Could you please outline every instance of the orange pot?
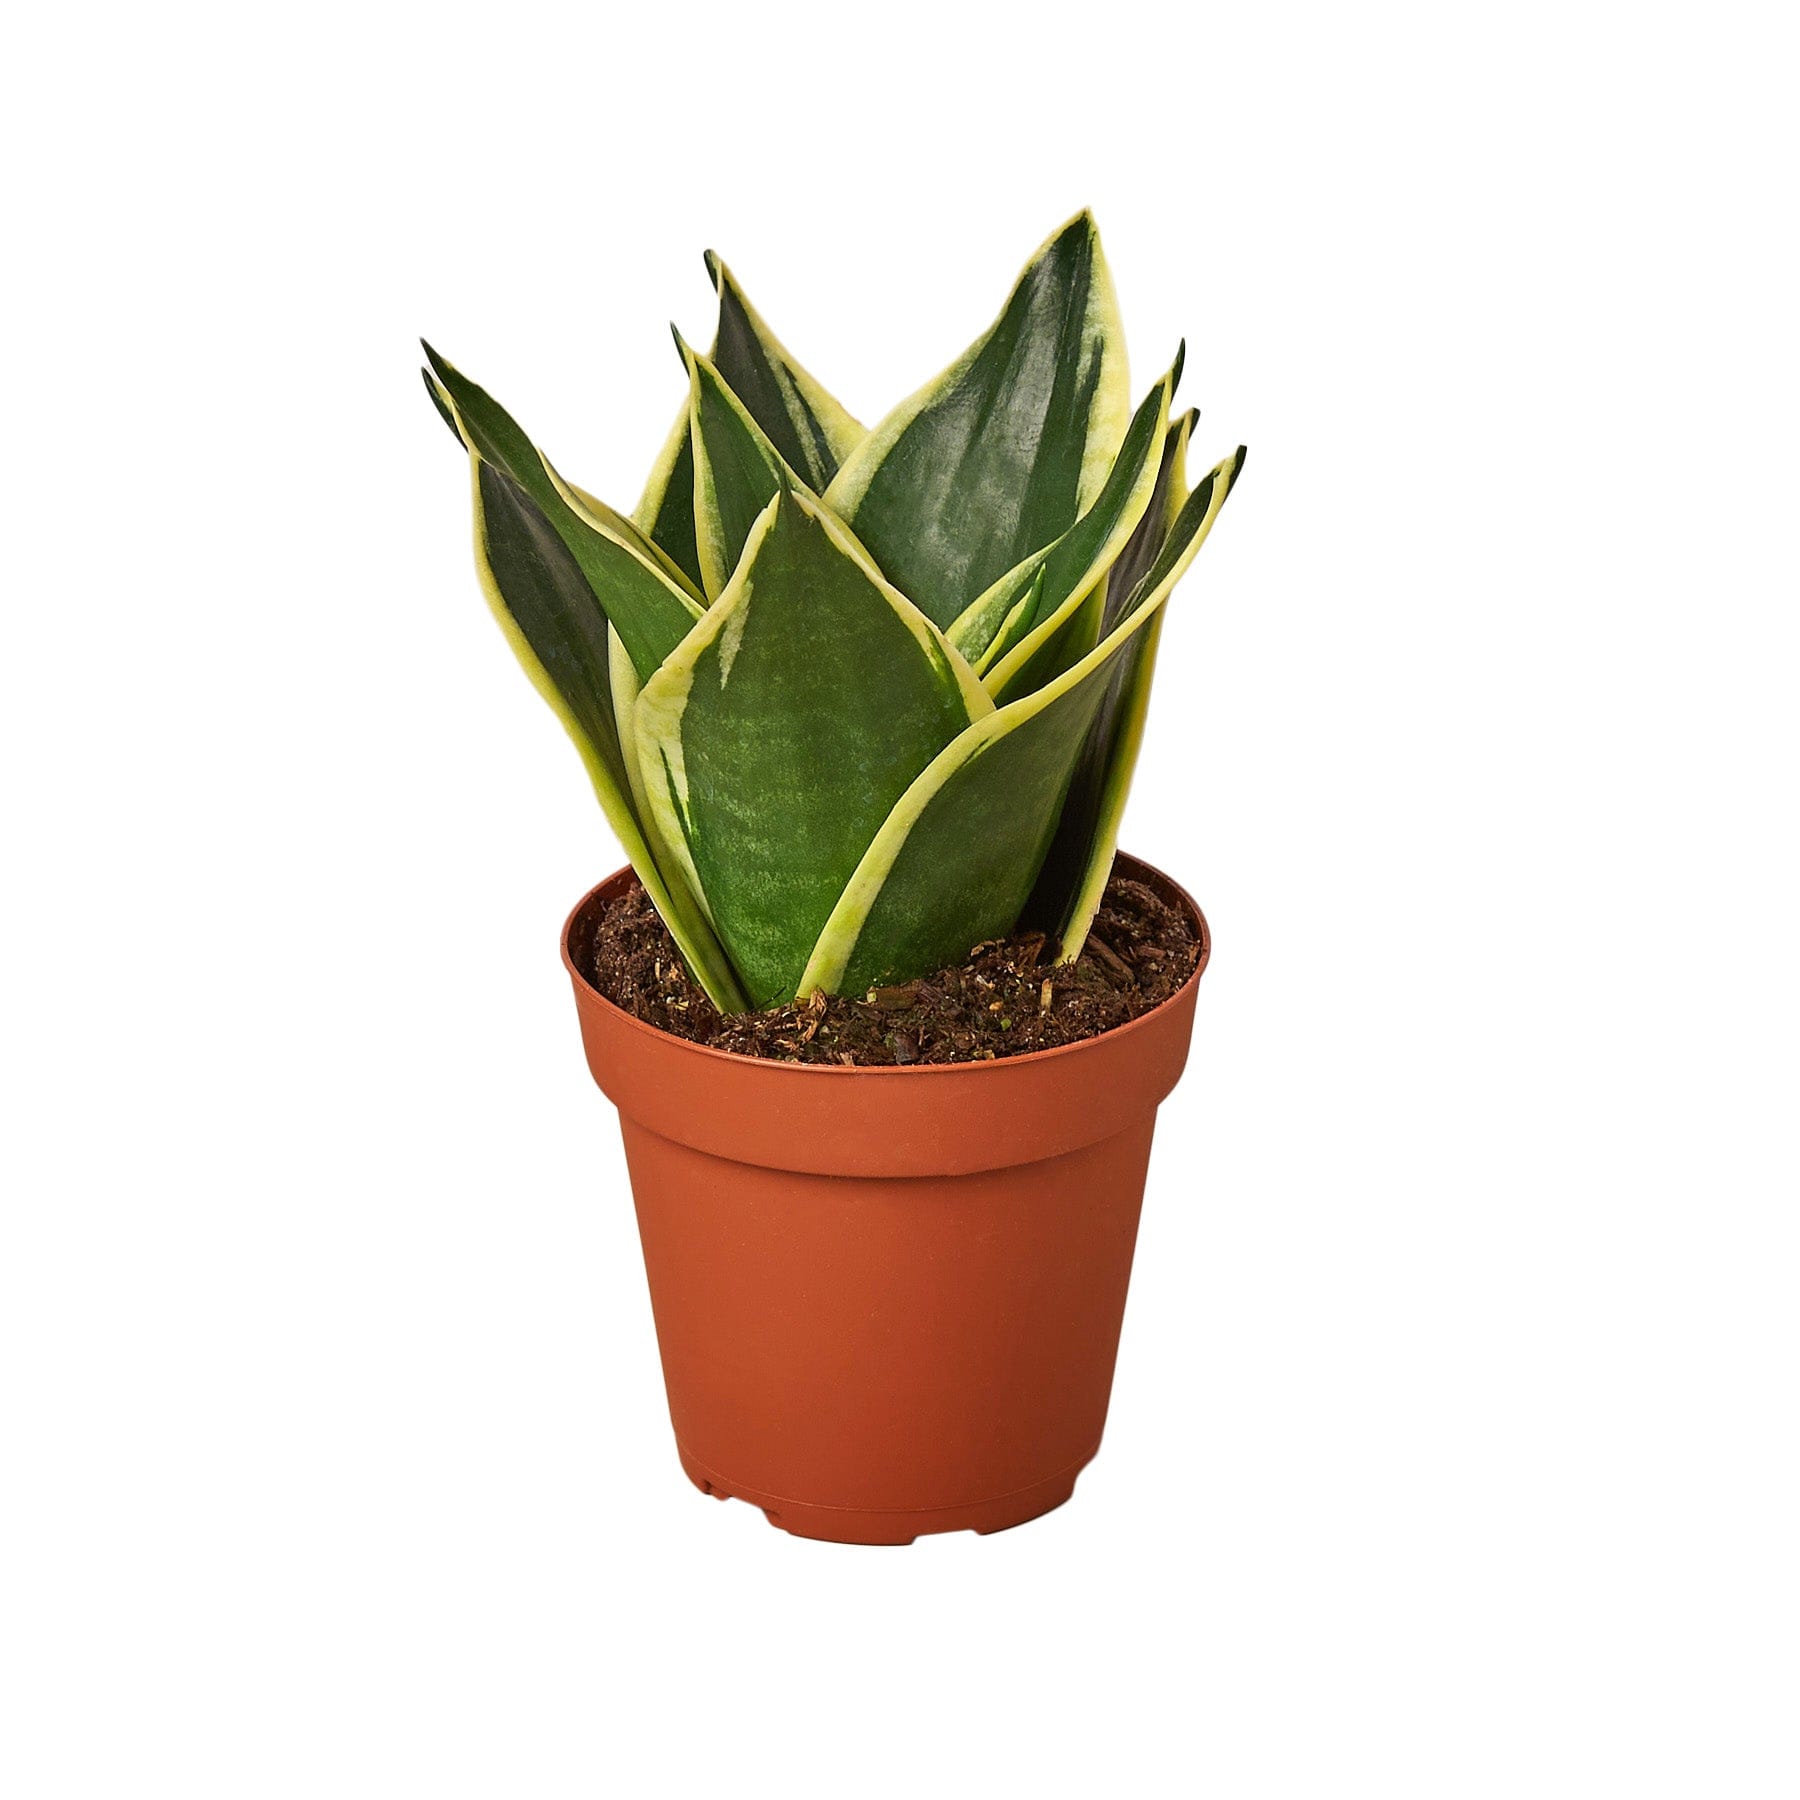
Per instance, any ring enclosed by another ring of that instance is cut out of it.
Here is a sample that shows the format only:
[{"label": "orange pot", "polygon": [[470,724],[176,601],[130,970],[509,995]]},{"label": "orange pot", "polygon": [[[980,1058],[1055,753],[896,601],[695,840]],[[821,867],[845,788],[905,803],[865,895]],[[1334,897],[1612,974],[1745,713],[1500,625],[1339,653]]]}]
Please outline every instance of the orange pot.
[{"label": "orange pot", "polygon": [[619,1110],[678,1453],[688,1476],[708,1494],[749,1500],[792,1534],[851,1543],[906,1544],[922,1533],[1014,1527],[1063,1503],[1101,1443],[1157,1106],[1184,1068],[1199,982],[1211,945],[1192,898],[1153,868],[1122,856],[1119,868],[1193,915],[1202,939],[1196,972],[1173,998],[1134,1022],[1079,1044],[1009,1059],[955,1065],[860,1068],[791,1065],[716,1051],[661,1033],[609,1003],[580,972],[570,946],[591,942],[592,919],[633,879],[624,869],[586,895],[565,924],[563,942],[591,1073]]}]

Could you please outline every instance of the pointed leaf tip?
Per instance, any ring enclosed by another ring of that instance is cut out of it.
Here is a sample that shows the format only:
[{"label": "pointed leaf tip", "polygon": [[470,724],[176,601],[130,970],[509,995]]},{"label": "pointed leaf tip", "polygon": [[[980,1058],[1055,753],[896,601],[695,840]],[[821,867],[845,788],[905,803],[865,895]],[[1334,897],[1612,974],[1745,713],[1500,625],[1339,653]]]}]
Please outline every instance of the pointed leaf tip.
[{"label": "pointed leaf tip", "polygon": [[421,367],[420,372],[422,381],[433,407],[457,441],[459,447],[465,448],[461,429],[442,388],[429,369]]},{"label": "pointed leaf tip", "polygon": [[1099,498],[1127,433],[1132,411],[1114,288],[1088,212],[1075,214],[1039,245],[1016,278],[997,319],[951,366],[892,410],[844,461],[826,496],[894,582],[946,629],[1029,553],[1058,539]]},{"label": "pointed leaf tip", "polygon": [[721,286],[723,277],[723,264],[716,251],[709,248],[703,251],[703,260],[709,278],[716,291]]},{"label": "pointed leaf tip", "polygon": [[788,477],[783,458],[726,382],[713,359],[684,347],[689,369],[697,552],[708,600],[717,599],[739,562],[751,528]]},{"label": "pointed leaf tip", "polygon": [[1040,247],[1040,252],[1078,236],[1084,236],[1091,240],[1097,251],[1099,244],[1099,229],[1091,209],[1084,207],[1070,216],[1051,232]]},{"label": "pointed leaf tip", "polygon": [[684,591],[671,573],[657,566],[630,526],[597,504],[595,513],[577,502],[518,422],[486,391],[434,356],[433,362],[451,401],[465,446],[488,473],[488,483],[515,487],[533,515],[532,531],[561,543],[589,590],[591,617],[613,624],[641,679],[655,671],[703,611],[696,597]]}]

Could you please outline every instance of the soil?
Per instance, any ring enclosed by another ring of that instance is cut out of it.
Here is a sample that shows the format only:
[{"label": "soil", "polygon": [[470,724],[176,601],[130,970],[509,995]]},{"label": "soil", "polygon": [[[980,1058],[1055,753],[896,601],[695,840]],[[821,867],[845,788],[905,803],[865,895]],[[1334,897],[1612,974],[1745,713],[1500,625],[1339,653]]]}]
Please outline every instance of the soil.
[{"label": "soil", "polygon": [[679,952],[641,887],[635,883],[597,918],[590,941],[571,945],[579,969],[607,999],[644,1022],[685,1039],[736,1054],[786,1061],[863,1066],[949,1063],[1015,1056],[1078,1042],[1131,1021],[1173,995],[1192,974],[1201,944],[1191,921],[1142,883],[1114,875],[1081,956],[1072,964],[1053,963],[1055,949],[1039,931],[977,945],[963,964],[859,996],[822,996],[764,1011],[722,1016],[690,978]]}]

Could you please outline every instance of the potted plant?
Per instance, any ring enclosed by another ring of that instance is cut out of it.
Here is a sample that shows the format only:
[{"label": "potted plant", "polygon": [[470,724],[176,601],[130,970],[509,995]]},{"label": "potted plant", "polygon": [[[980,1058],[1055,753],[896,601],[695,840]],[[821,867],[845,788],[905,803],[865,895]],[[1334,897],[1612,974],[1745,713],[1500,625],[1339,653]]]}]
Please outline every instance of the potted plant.
[{"label": "potted plant", "polygon": [[564,479],[495,401],[427,347],[426,388],[471,460],[477,572],[502,631],[578,747],[630,864],[579,902],[562,943],[592,1074],[619,1110],[682,1467],[708,1493],[749,1499],[789,1532],[841,1541],[898,1544],[925,1532],[1018,1525],[1067,1499],[1104,1423],[1156,1108],[1182,1071],[1208,941],[1202,915],[1172,881],[1114,852],[1167,604],[1244,465],[1241,448],[1189,486],[1184,458],[1196,413],[1173,410],[1182,355],[1132,408],[1113,286],[1091,216],[1081,213],[1039,248],[992,326],[944,372],[866,431],[784,350],[722,262],[707,256],[720,314],[710,353],[680,340],[689,393],[637,509],[627,518]]}]

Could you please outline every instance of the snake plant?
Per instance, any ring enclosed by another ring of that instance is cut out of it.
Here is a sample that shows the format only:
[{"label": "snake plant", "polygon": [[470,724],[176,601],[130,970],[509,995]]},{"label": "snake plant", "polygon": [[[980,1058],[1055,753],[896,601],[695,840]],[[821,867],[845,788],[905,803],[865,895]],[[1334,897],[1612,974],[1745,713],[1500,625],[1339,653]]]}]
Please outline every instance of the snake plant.
[{"label": "snake plant", "polygon": [[783,348],[722,261],[706,256],[720,311],[710,353],[677,340],[689,391],[636,510],[627,517],[564,479],[492,397],[427,347],[426,389],[470,457],[477,571],[501,630],[580,751],[606,815],[697,980],[723,1012],[909,978],[961,959],[974,944],[1036,923],[1077,955],[1104,890],[1141,736],[1165,602],[1206,536],[1245,460],[1241,447],[1189,488],[1184,460],[1196,413],[1174,411],[1181,354],[1133,410],[1114,289],[1092,218],[1079,214],[1032,256],[995,321],[956,361],[867,430]]}]

